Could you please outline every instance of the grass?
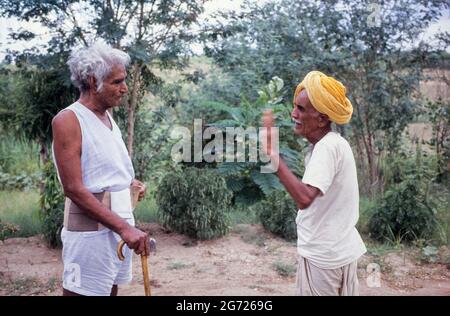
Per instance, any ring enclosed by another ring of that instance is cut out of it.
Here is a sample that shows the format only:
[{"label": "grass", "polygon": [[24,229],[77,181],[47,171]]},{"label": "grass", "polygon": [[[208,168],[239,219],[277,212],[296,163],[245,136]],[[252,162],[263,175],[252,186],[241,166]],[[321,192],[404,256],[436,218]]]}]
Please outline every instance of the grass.
[{"label": "grass", "polygon": [[39,195],[37,191],[0,191],[0,215],[1,221],[13,224],[20,229],[12,235],[6,237],[29,237],[41,233],[41,224],[39,218]]},{"label": "grass", "polygon": [[396,244],[388,243],[389,242],[382,243],[368,239],[365,242],[368,254],[379,257],[382,257],[389,253],[396,252],[400,252],[404,251],[404,247],[400,244]]},{"label": "grass", "polygon": [[33,143],[27,143],[15,140],[11,137],[5,136],[0,136],[0,171],[15,175],[24,174],[31,174],[39,172],[39,149],[37,145]]},{"label": "grass", "polygon": [[361,196],[360,199],[360,203],[359,218],[358,222],[356,226],[357,229],[361,234],[368,235],[369,231],[368,229],[368,225],[371,215],[371,208],[375,205],[376,201],[372,199],[372,200],[367,197]]},{"label": "grass", "polygon": [[175,270],[187,268],[192,266],[192,264],[187,264],[182,262],[176,261],[172,261],[174,262],[169,263],[167,267],[167,269],[171,270]]},{"label": "grass", "polygon": [[273,268],[280,276],[285,277],[290,277],[295,275],[296,271],[296,266],[292,264],[287,263],[280,261],[275,261],[272,266]]},{"label": "grass", "polygon": [[58,289],[59,281],[56,277],[52,277],[45,283],[41,282],[40,280],[35,277],[28,277],[13,279],[8,278],[0,276],[0,287],[10,296],[25,295],[29,296],[34,294],[39,295],[45,292],[49,293],[53,292]]},{"label": "grass", "polygon": [[433,203],[436,209],[436,215],[438,223],[433,240],[439,245],[449,245],[450,231],[450,190],[444,185],[435,185],[431,190],[429,200],[433,201]]},{"label": "grass", "polygon": [[158,210],[155,199],[149,194],[148,193],[146,197],[143,201],[139,202],[134,212],[135,217],[136,221],[147,222],[147,223],[154,222],[158,222],[157,210]]},{"label": "grass", "polygon": [[253,231],[245,230],[241,230],[240,234],[243,241],[250,244],[254,244],[260,247],[264,247],[266,239],[264,235],[260,233]]},{"label": "grass", "polygon": [[35,291],[41,288],[43,286],[42,285],[37,278],[31,277],[24,277],[26,278],[22,278],[11,280],[9,282],[2,280],[0,282],[1,287],[7,290],[7,293],[12,296],[28,294],[31,291]]},{"label": "grass", "polygon": [[230,213],[230,215],[231,223],[233,227],[239,224],[255,224],[260,223],[260,220],[257,214],[254,212],[249,211],[248,208],[242,207],[238,207],[240,208],[233,208]]},{"label": "grass", "polygon": [[55,277],[52,277],[47,281],[46,286],[48,292],[54,292],[58,287],[60,283],[60,281],[59,279]]}]

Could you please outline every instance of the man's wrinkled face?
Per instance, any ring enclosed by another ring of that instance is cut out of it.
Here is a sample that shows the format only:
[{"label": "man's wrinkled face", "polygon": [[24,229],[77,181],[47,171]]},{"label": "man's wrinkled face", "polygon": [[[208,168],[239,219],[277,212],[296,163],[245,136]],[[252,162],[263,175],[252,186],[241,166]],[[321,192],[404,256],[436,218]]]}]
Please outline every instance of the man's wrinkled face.
[{"label": "man's wrinkled face", "polygon": [[102,103],[108,108],[113,107],[119,106],[123,97],[128,93],[128,88],[125,81],[127,74],[125,67],[121,66],[114,66],[110,74],[104,79],[102,90],[98,92],[97,96]]},{"label": "man's wrinkled face", "polygon": [[294,102],[294,108],[291,114],[291,116],[295,124],[294,131],[295,134],[310,139],[311,134],[319,128],[319,121],[320,113],[314,108],[309,99],[307,94],[306,89],[303,89],[295,99]]}]

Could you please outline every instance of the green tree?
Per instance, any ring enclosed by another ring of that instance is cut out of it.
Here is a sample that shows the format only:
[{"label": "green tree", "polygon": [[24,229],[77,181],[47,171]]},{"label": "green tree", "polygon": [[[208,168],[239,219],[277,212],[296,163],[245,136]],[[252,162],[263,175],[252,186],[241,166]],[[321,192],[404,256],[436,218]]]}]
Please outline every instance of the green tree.
[{"label": "green tree", "polygon": [[[234,162],[221,161],[215,166],[218,173],[225,177],[229,189],[234,192],[234,202],[247,205],[258,201],[276,191],[284,189],[274,173],[261,173],[261,167],[266,164],[261,162],[261,154],[258,162],[251,162],[250,157],[250,148],[255,148],[260,143],[250,135],[253,127],[256,134],[261,123],[262,110],[272,109],[276,117],[276,123],[280,133],[280,142],[279,146],[282,157],[296,174],[300,175],[301,160],[298,153],[306,144],[302,141],[298,142],[292,133],[293,124],[290,117],[291,105],[282,104],[284,89],[284,83],[280,78],[274,77],[270,82],[257,91],[259,98],[253,102],[244,99],[236,106],[218,102],[206,101],[202,104],[203,108],[225,113],[224,119],[212,121],[208,126],[213,126],[224,132],[227,127],[241,128],[243,132],[249,131],[244,140],[234,134],[233,149],[225,147],[226,155],[230,154],[238,160]],[[243,143],[245,150],[244,156],[238,156],[237,147]]]},{"label": "green tree", "polygon": [[[10,136],[15,137],[23,141],[38,144],[39,148],[40,160],[41,165],[45,166],[49,160],[49,149],[52,137],[51,128],[51,122],[56,113],[68,104],[75,98],[76,91],[65,78],[68,74],[55,67],[55,68],[44,69],[39,67],[18,67],[3,67],[2,71],[7,74],[6,84],[9,88],[8,92],[4,91],[0,93],[0,120],[2,127]],[[41,193],[44,193],[43,180],[40,187]]]},{"label": "green tree", "polygon": [[352,137],[357,153],[366,191],[374,191],[382,185],[378,164],[387,152],[396,152],[401,133],[417,112],[419,103],[418,84],[422,74],[423,67],[427,65],[433,51],[445,49],[445,36],[441,36],[440,44],[433,46],[418,41],[419,35],[441,14],[441,10],[448,7],[447,1],[434,0],[424,1],[409,0],[397,1],[392,0],[380,1],[374,9],[372,0],[355,0],[350,3],[335,0],[323,2],[311,1],[280,0],[267,2],[263,4],[246,2],[242,12],[225,14],[226,22],[210,28],[205,50],[234,80],[240,82],[241,92],[256,98],[251,87],[275,76],[281,77],[289,88],[287,98],[291,100],[295,87],[308,71],[316,69],[335,76],[345,84],[354,107],[354,116],[350,128],[340,129]]},{"label": "green tree", "polygon": [[[0,17],[14,17],[22,21],[33,20],[52,31],[53,37],[43,46],[48,56],[58,58],[66,54],[73,46],[81,44],[87,45],[93,39],[101,37],[114,46],[126,50],[132,57],[129,80],[130,94],[126,102],[127,114],[127,146],[131,157],[133,152],[135,113],[143,98],[147,92],[157,93],[163,81],[155,74],[154,69],[174,67],[181,69],[187,65],[187,55],[190,51],[189,44],[196,39],[197,35],[192,26],[197,23],[197,19],[203,10],[204,0],[141,0],[137,1],[125,0],[87,0],[83,1],[61,0],[47,0],[43,1],[33,0],[16,1],[12,0],[0,0]],[[32,51],[12,52],[6,57],[8,61],[17,60],[36,61],[36,56],[41,61],[43,56],[36,49]],[[33,38],[37,35],[27,30],[19,30],[9,35],[16,40],[28,40]]]},{"label": "green tree", "polygon": [[429,143],[434,149],[436,154],[436,177],[439,182],[444,182],[448,177],[450,173],[450,105],[449,101],[444,102],[441,98],[435,101],[428,101],[426,105],[426,112],[432,125],[432,137]]}]

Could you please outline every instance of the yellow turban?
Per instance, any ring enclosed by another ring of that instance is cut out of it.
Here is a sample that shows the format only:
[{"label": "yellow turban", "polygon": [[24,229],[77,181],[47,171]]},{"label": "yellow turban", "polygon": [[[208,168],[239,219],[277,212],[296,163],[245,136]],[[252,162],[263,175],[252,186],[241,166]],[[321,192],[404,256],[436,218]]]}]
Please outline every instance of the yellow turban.
[{"label": "yellow turban", "polygon": [[297,87],[294,96],[294,103],[296,98],[304,88],[306,90],[308,97],[311,103],[317,111],[328,116],[331,120],[337,124],[345,124],[349,122],[351,118],[353,110],[352,104],[346,96],[346,89],[343,84],[331,77],[327,76],[321,72],[317,71],[310,71],[305,77],[301,83]]}]

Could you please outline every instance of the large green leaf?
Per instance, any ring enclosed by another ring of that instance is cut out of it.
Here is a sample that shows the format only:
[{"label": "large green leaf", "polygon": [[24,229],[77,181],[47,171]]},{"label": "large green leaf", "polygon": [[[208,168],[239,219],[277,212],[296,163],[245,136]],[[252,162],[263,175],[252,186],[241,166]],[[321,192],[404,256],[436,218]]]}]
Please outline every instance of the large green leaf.
[{"label": "large green leaf", "polygon": [[264,193],[265,195],[269,195],[271,193],[276,190],[281,190],[284,188],[283,187],[278,178],[278,177],[271,173],[261,173],[255,170],[251,172],[251,177],[252,179],[259,187]]},{"label": "large green leaf", "polygon": [[225,176],[238,175],[242,173],[242,172],[246,170],[246,164],[244,163],[231,163],[225,162],[221,164],[220,164],[216,171],[221,174]]},{"label": "large green leaf", "polygon": [[242,178],[230,176],[226,178],[227,187],[233,191],[234,192],[238,192],[242,190],[248,183]]}]

